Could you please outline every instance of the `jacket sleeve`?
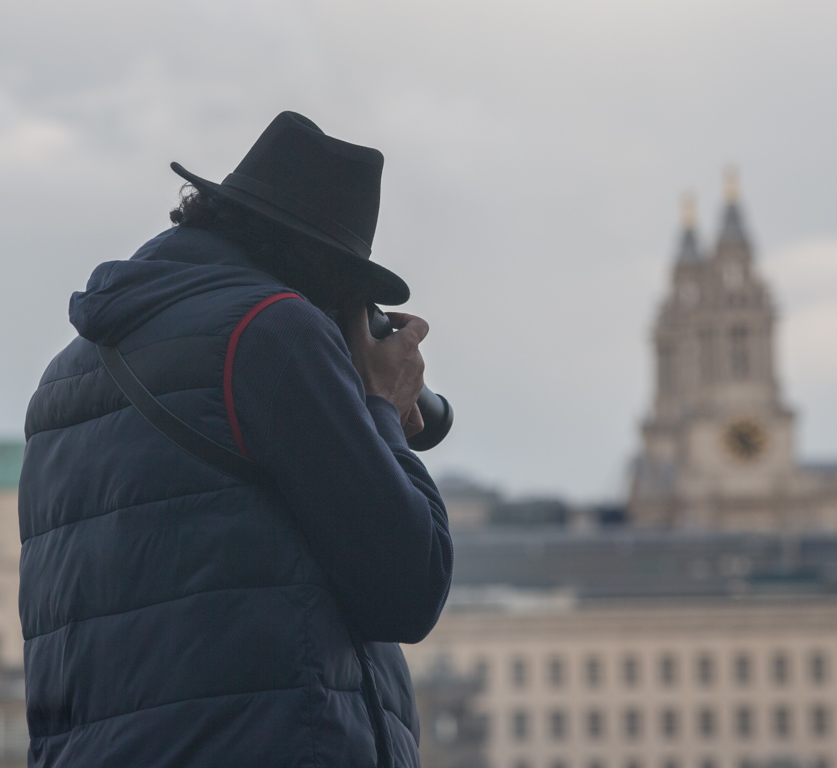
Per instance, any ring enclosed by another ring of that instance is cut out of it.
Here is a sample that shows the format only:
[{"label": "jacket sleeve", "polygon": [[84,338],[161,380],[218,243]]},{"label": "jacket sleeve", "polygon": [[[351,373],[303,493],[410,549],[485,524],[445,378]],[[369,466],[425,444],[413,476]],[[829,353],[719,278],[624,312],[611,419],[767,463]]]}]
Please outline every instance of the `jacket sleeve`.
[{"label": "jacket sleeve", "polygon": [[453,554],[445,508],[436,487],[424,466],[407,446],[396,407],[381,397],[367,396],[338,327],[311,303],[288,299],[267,307],[247,326],[240,339],[233,367],[233,397],[244,440],[254,460],[270,472],[277,483],[283,508],[293,515],[317,562],[325,572],[353,630],[365,641],[418,642],[434,627],[447,597],[452,574]]}]

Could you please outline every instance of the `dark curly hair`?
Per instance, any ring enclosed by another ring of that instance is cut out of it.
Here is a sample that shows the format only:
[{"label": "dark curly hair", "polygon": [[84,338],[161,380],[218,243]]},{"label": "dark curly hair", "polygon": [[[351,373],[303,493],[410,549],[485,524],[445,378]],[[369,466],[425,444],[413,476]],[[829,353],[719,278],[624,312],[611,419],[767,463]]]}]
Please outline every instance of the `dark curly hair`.
[{"label": "dark curly hair", "polygon": [[350,259],[343,259],[338,256],[325,257],[322,249],[309,238],[235,203],[214,194],[197,189],[190,184],[185,184],[181,189],[179,206],[169,212],[169,217],[173,224],[185,227],[195,227],[213,232],[243,247],[249,256],[260,268],[276,277],[289,286],[301,291],[318,306],[333,308],[340,306],[348,298],[365,298],[369,292],[368,283],[356,274]]},{"label": "dark curly hair", "polygon": [[211,193],[201,191],[189,184],[185,184],[180,190],[180,204],[168,214],[173,224],[204,229],[215,233],[244,247],[248,254],[259,266],[283,279],[290,279],[292,271],[289,262],[294,260],[290,255],[298,244],[290,231],[245,208]]}]

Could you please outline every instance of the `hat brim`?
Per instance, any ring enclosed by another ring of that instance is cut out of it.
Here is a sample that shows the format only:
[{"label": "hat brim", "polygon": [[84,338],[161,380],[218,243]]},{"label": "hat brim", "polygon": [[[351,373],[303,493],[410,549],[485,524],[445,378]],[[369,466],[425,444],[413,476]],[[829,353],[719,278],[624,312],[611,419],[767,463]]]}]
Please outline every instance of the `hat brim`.
[{"label": "hat brim", "polygon": [[271,203],[237,189],[212,182],[190,172],[174,161],[171,165],[172,170],[199,190],[209,192],[252,211],[313,240],[320,246],[319,250],[330,258],[339,259],[344,266],[368,283],[370,291],[369,300],[377,304],[395,306],[405,303],[410,297],[409,287],[402,278],[379,264],[356,254],[325,233]]}]

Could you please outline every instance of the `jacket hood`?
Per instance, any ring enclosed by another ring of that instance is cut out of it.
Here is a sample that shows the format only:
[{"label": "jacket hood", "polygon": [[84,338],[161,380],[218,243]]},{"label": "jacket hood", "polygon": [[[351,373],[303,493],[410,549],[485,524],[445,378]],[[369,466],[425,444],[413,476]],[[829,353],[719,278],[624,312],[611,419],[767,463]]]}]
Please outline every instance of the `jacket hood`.
[{"label": "jacket hood", "polygon": [[[73,293],[69,306],[70,321],[82,337],[96,344],[112,347],[157,314],[178,301],[194,295],[222,288],[250,285],[281,284],[267,273],[251,267],[239,249],[216,235],[202,231],[174,228],[163,233],[140,249],[130,260],[105,262],[94,270],[88,282],[86,291]],[[196,253],[201,262],[195,263]]]}]

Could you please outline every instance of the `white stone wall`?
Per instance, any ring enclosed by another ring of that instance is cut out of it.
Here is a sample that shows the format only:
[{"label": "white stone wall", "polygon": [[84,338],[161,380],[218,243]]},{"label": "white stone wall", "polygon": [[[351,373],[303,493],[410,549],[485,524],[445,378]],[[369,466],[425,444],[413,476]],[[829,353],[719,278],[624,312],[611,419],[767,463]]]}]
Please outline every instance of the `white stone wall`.
[{"label": "white stone wall", "polygon": [[[486,684],[477,706],[489,719],[488,754],[492,768],[739,768],[789,756],[807,766],[833,766],[837,750],[837,654],[837,603],[711,605],[695,601],[691,604],[648,607],[570,610],[551,616],[447,613],[423,644],[403,647],[414,675],[420,675],[444,654],[457,672],[466,674],[482,667],[487,670]],[[553,712],[563,712],[567,731],[560,738],[550,732]],[[641,726],[637,737],[626,732],[627,712],[638,712]],[[785,736],[776,730],[777,711],[783,707],[789,715],[789,731]],[[625,681],[625,659],[634,659],[639,669],[634,686]],[[775,678],[776,657],[786,658],[788,677],[782,684]],[[739,732],[742,708],[750,712],[752,727],[749,737]],[[714,673],[710,683],[700,679],[702,658],[710,658]],[[824,678],[814,679],[810,665],[817,654],[824,660]],[[558,685],[552,681],[550,666],[555,659],[563,664],[564,676]],[[673,682],[664,681],[662,666],[666,657],[674,661]],[[601,717],[602,735],[592,736],[588,727],[595,712]],[[599,664],[599,682],[593,685],[586,675],[592,659]],[[826,714],[825,732],[818,732],[813,721],[818,707]],[[736,676],[740,658],[746,658],[750,673],[747,682]],[[666,712],[674,713],[676,728],[671,736],[664,731]],[[522,737],[514,731],[522,712],[528,729]],[[711,733],[701,731],[701,718],[711,717],[714,727]],[[516,677],[515,666],[524,664],[523,678]]]}]

